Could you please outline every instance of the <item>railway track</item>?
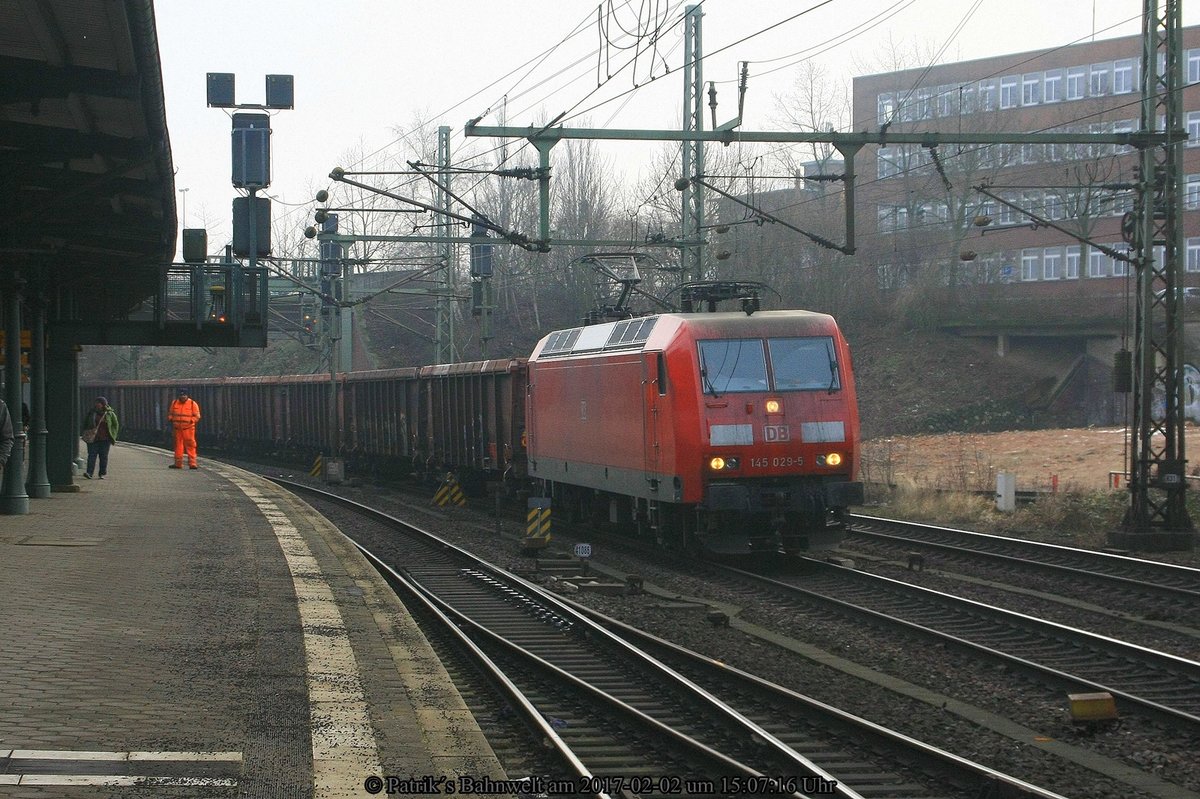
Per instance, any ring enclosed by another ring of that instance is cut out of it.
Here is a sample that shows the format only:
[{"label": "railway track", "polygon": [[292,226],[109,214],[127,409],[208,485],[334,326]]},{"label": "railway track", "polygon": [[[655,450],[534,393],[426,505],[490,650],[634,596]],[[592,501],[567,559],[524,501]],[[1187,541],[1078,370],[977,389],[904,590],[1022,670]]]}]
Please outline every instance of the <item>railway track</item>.
[{"label": "railway track", "polygon": [[1148,560],[1117,554],[1012,538],[977,532],[854,514],[851,518],[852,531],[845,544],[852,547],[855,537],[881,543],[911,552],[937,553],[964,561],[969,558],[984,559],[1025,570],[1032,570],[1084,579],[1108,585],[1115,590],[1165,600],[1190,613],[1200,609],[1200,569]]},{"label": "railway track", "polygon": [[461,629],[462,640],[525,715],[535,735],[557,748],[560,775],[550,775],[600,795],[700,794],[730,796],[751,793],[802,794],[832,790],[844,797],[963,797],[985,795],[1053,797],[1051,793],[903,736],[635,631],[611,619],[578,608],[514,574],[482,562],[470,554],[391,517],[345,499],[282,479],[275,482],[386,526],[389,532],[359,545],[380,571],[443,622]]},{"label": "railway track", "polygon": [[822,613],[831,611],[955,646],[1071,691],[1109,691],[1124,711],[1132,710],[1169,725],[1200,731],[1200,662],[941,592],[815,560],[803,559],[807,568],[802,576],[773,578],[730,567],[723,567],[753,582],[781,591]]}]

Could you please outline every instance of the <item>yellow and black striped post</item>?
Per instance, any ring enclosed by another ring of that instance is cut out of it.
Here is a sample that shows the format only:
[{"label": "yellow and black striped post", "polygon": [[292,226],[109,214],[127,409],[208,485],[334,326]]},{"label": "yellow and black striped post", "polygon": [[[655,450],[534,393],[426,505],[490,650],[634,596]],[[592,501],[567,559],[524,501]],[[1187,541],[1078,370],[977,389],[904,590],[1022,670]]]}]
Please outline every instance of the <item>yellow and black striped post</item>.
[{"label": "yellow and black striped post", "polygon": [[323,465],[323,460],[322,455],[318,454],[309,473],[311,477],[319,477],[322,471]]},{"label": "yellow and black striped post", "polygon": [[551,497],[532,497],[527,500],[527,529],[522,544],[524,550],[538,550],[543,549],[549,545],[551,538]]},{"label": "yellow and black striped post", "polygon": [[448,502],[452,502],[456,505],[461,506],[465,506],[465,496],[456,478],[453,473],[447,473],[443,481],[435,493],[433,500],[436,505],[445,506]]}]

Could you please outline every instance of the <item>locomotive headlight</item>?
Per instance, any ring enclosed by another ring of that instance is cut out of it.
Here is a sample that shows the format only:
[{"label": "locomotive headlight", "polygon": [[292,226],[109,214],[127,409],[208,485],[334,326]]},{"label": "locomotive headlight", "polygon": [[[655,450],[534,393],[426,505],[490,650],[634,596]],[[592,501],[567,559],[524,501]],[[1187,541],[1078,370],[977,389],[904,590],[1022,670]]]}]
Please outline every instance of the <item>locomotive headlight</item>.
[{"label": "locomotive headlight", "polygon": [[714,471],[720,471],[724,469],[726,463],[724,458],[717,456],[719,457],[713,457],[710,461],[710,468]]},{"label": "locomotive headlight", "polygon": [[837,466],[841,464],[842,460],[842,456],[838,453],[834,452],[827,455],[825,459],[827,466]]},{"label": "locomotive headlight", "polygon": [[765,404],[766,413],[775,414],[781,412],[781,402],[776,399],[768,399]]},{"label": "locomotive headlight", "polygon": [[740,458],[736,457],[731,457],[727,458],[719,456],[713,456],[708,463],[712,471],[722,471],[735,470],[740,467]]}]

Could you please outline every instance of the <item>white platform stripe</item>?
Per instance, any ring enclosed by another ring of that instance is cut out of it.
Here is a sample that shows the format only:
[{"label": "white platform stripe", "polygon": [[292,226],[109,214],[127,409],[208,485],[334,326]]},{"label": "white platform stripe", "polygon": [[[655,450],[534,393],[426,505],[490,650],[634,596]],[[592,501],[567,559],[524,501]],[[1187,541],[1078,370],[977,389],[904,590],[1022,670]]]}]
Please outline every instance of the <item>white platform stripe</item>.
[{"label": "white platform stripe", "polygon": [[0,775],[0,785],[43,786],[81,786],[142,787],[237,787],[237,780],[230,778],[201,778],[179,777],[138,776],[26,774],[24,775]]},{"label": "white platform stripe", "polygon": [[241,762],[243,757],[241,752],[158,751],[131,751],[127,752],[105,751],[49,750],[16,750],[0,750],[0,757],[9,757],[16,760],[71,760],[94,761],[184,761]]},{"label": "white platform stripe", "polygon": [[[13,749],[0,751],[0,758],[10,759],[9,768],[19,767],[20,761],[53,762],[127,763],[132,762],[181,763],[213,762],[239,764],[243,761],[242,752],[161,751],[102,751]],[[45,786],[168,787],[237,787],[238,778],[228,777],[157,776],[96,774],[14,774],[0,774],[0,785]]]},{"label": "white platform stripe", "polygon": [[314,799],[361,795],[363,776],[381,773],[374,732],[352,646],[332,591],[308,545],[285,513],[256,487],[238,473],[216,469],[255,503],[274,530],[292,575],[304,637],[314,767]]}]

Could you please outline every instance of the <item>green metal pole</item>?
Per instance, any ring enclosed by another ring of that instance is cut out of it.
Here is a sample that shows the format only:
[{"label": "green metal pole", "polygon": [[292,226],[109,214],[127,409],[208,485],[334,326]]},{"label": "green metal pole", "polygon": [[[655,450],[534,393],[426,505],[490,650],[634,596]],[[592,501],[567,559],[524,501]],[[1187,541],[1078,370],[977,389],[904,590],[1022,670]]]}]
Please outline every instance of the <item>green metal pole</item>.
[{"label": "green metal pole", "polygon": [[26,437],[22,423],[21,362],[21,314],[23,281],[14,274],[3,285],[5,304],[5,399],[15,435],[14,444],[3,473],[2,491],[0,491],[0,514],[11,515],[23,515],[29,512],[29,499],[24,486],[24,461]]},{"label": "green metal pole", "polygon": [[27,299],[27,303],[31,311],[30,327],[31,331],[30,369],[31,405],[30,434],[31,438],[30,473],[26,487],[29,495],[34,498],[47,498],[52,491],[47,472],[47,430],[45,416],[46,380],[45,327],[46,302],[40,292]]}]

